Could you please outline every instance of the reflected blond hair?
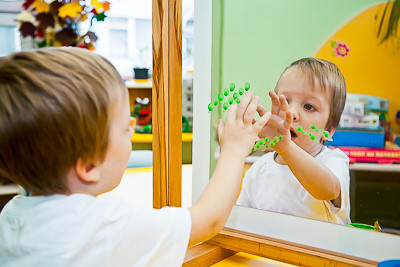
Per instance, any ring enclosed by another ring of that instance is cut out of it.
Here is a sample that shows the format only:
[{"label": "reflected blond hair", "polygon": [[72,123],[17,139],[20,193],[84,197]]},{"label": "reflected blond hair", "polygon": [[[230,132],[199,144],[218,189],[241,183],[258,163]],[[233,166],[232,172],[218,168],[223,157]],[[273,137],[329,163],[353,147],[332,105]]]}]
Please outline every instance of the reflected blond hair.
[{"label": "reflected blond hair", "polygon": [[337,65],[329,61],[323,59],[310,57],[311,58],[303,58],[294,62],[288,67],[285,70],[281,75],[278,82],[287,71],[294,68],[299,69],[306,77],[312,86],[312,90],[315,88],[315,84],[317,81],[323,92],[328,92],[330,96],[330,111],[328,121],[325,129],[329,131],[336,128],[338,126],[345,104],[347,91],[344,77]]},{"label": "reflected blond hair", "polygon": [[0,176],[21,185],[28,191],[37,194],[48,194],[68,192],[65,182],[66,173],[81,159],[85,163],[104,160],[108,145],[111,109],[120,96],[127,94],[127,89],[121,77],[109,61],[93,52],[78,48],[45,48],[34,51],[28,51],[15,53],[0,59]]}]

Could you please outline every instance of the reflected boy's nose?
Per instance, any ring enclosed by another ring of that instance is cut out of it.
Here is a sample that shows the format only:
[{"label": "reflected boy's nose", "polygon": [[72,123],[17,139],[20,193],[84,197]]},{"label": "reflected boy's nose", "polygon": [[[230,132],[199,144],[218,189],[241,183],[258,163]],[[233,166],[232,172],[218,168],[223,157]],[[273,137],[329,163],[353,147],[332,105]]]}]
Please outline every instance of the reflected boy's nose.
[{"label": "reflected boy's nose", "polygon": [[293,121],[298,121],[299,119],[299,115],[296,108],[292,105],[289,104],[289,111],[292,113],[293,117]]},{"label": "reflected boy's nose", "polygon": [[299,120],[299,116],[298,116],[297,112],[292,112],[293,117],[293,121],[298,121]]}]

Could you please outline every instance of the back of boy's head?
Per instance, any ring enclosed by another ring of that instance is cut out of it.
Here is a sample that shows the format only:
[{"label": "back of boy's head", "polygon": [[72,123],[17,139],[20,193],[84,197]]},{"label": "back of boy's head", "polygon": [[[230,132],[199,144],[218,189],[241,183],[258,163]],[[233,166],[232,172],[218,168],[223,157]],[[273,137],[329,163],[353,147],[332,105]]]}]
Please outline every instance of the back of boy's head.
[{"label": "back of boy's head", "polygon": [[127,93],[125,84],[116,70],[107,60],[93,52],[78,48],[45,48],[34,51],[19,52],[0,59],[0,177],[6,178],[19,184],[28,191],[37,194],[67,193],[68,189],[66,185],[66,175],[79,159],[86,163],[103,160],[107,150],[110,119],[110,110],[119,97]]},{"label": "back of boy's head", "polygon": [[327,92],[330,97],[330,112],[326,128],[329,131],[337,127],[345,105],[347,91],[344,77],[337,65],[329,61],[323,59],[310,57],[311,58],[303,58],[294,62],[282,73],[281,77],[287,70],[295,68],[301,70],[311,84],[314,89],[316,80],[323,91],[323,92]]}]

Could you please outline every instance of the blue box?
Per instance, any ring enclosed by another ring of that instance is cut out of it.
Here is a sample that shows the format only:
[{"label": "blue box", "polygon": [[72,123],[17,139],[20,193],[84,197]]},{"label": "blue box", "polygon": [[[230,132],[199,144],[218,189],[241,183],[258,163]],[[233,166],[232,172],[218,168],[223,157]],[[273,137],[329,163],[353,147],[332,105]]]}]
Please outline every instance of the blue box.
[{"label": "blue box", "polygon": [[375,131],[361,130],[360,129],[354,130],[349,130],[337,129],[332,137],[333,141],[327,141],[327,146],[334,146],[357,147],[381,148],[385,147],[385,133],[384,129],[380,129]]}]

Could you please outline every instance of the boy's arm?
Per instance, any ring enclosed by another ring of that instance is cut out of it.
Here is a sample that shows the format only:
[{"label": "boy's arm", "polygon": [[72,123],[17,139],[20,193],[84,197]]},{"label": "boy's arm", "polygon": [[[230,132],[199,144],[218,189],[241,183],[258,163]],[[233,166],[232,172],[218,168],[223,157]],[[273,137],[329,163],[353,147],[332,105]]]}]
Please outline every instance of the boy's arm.
[{"label": "boy's arm", "polygon": [[221,150],[220,156],[214,172],[207,186],[196,203],[189,208],[192,220],[192,228],[189,242],[189,246],[193,245],[206,240],[219,232],[225,224],[228,217],[235,202],[239,190],[244,164],[245,158],[249,153],[259,132],[269,119],[271,113],[265,113],[258,121],[253,124],[252,121],[259,101],[259,97],[254,97],[253,102],[249,103],[253,93],[247,92],[243,98],[239,106],[233,104],[228,110],[225,124],[221,119],[218,123],[218,133]]},{"label": "boy's arm", "polygon": [[305,189],[315,198],[321,200],[333,200],[340,197],[341,189],[339,180],[326,165],[319,161],[296,145],[292,140],[291,143],[286,151],[278,153],[279,154],[291,170],[295,176]]},{"label": "boy's arm", "polygon": [[[321,200],[333,200],[340,197],[340,191],[341,191],[339,179],[331,172],[329,168],[299,147],[291,140],[290,128],[294,117],[288,109],[288,104],[284,95],[277,96],[275,92],[271,91],[269,93],[272,103],[272,107],[271,111],[272,115],[266,126],[262,129],[260,137],[271,136],[282,136],[282,138],[273,148],[282,158],[305,189],[315,198]],[[259,106],[257,110],[261,117],[266,111],[263,107]]]}]

